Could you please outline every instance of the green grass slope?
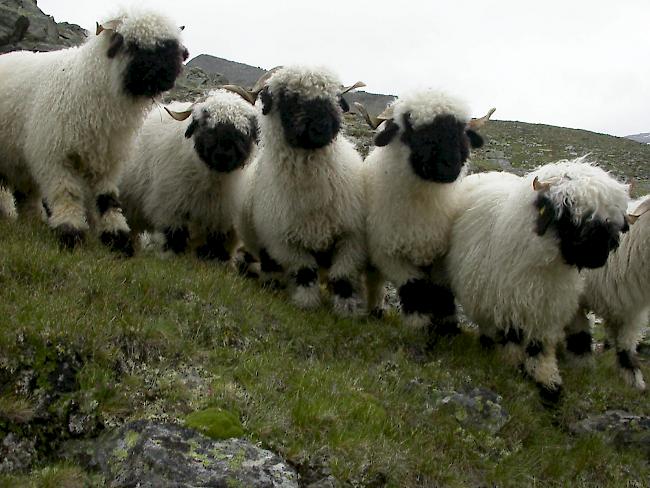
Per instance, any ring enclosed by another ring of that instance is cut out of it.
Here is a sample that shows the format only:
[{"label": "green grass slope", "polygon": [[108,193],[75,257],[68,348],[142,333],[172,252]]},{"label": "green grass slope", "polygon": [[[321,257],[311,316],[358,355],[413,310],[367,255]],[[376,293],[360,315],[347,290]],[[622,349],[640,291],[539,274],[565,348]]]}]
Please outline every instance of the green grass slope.
[{"label": "green grass slope", "polygon": [[[224,267],[187,257],[164,259],[144,254],[128,260],[116,258],[94,241],[72,253],[59,251],[52,235],[40,222],[0,223],[0,435],[36,435],[41,464],[25,475],[0,475],[0,486],[102,486],[101,480],[70,464],[56,464],[71,412],[80,412],[107,428],[137,417],[180,421],[193,412],[213,407],[238,415],[247,438],[284,455],[307,478],[314,472],[331,472],[341,486],[644,486],[650,477],[647,454],[633,449],[617,450],[597,435],[573,436],[567,425],[584,416],[611,408],[626,409],[639,414],[650,414],[648,397],[624,386],[616,374],[612,352],[600,353],[594,370],[578,371],[564,365],[566,399],[556,412],[543,409],[533,386],[493,354],[482,351],[472,330],[427,350],[419,333],[403,328],[394,314],[381,320],[336,318],[325,309],[305,313],[290,306],[282,293],[263,290]],[[511,417],[497,435],[463,426],[460,414],[435,405],[445,393],[473,387],[487,387],[503,397],[502,403]],[[47,397],[47,417],[39,414]],[[99,426],[83,435],[98,435]]]}]

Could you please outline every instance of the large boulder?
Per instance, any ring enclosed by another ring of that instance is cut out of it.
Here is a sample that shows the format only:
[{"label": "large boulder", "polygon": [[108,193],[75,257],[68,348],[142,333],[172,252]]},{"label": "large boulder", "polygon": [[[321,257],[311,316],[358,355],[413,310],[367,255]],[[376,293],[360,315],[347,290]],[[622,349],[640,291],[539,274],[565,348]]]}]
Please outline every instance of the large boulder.
[{"label": "large boulder", "polygon": [[35,0],[0,0],[0,53],[4,53],[19,50],[42,51],[51,51],[80,44],[86,37],[86,31],[77,25],[66,23],[57,23],[52,17],[45,14],[39,9]]}]

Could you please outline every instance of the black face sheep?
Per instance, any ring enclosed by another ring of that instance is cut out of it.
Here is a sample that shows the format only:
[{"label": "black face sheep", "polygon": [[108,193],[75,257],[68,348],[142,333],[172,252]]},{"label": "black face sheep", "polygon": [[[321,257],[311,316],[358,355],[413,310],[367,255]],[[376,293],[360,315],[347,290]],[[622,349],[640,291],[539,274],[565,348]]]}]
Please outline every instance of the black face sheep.
[{"label": "black face sheep", "polygon": [[584,272],[585,287],[581,300],[581,308],[567,329],[566,345],[569,352],[579,357],[590,357],[592,343],[590,323],[586,316],[588,310],[593,310],[603,318],[610,337],[615,347],[618,364],[624,378],[629,385],[641,390],[646,387],[636,349],[644,329],[648,325],[650,308],[650,232],[650,195],[631,203],[628,207],[629,219],[633,224],[628,232],[621,239],[619,247],[609,258],[604,267]]},{"label": "black face sheep", "polygon": [[304,308],[312,308],[320,304],[319,270],[327,271],[335,312],[345,315],[359,312],[359,275],[365,259],[363,236],[363,217],[361,167],[362,161],[352,144],[339,133],[343,110],[348,108],[341,96],[344,91],[336,77],[327,70],[302,67],[283,67],[274,71],[264,82],[257,103],[261,111],[261,146],[258,156],[245,171],[246,176],[242,190],[238,231],[247,251],[260,260],[263,279],[289,273],[293,303]]},{"label": "black face sheep", "polygon": [[180,30],[168,20],[153,12],[128,11],[97,27],[97,33],[80,46],[48,53],[16,52],[0,56],[0,171],[7,179],[13,190],[26,194],[27,205],[38,206],[43,197],[49,217],[49,224],[57,233],[63,246],[72,247],[83,240],[90,221],[94,221],[104,243],[128,254],[132,252],[128,226],[121,212],[116,184],[117,175],[138,129],[155,96],[172,87],[188,54],[180,39]]},{"label": "black face sheep", "polygon": [[437,91],[423,91],[397,99],[376,122],[360,107],[372,127],[383,121],[381,129],[375,136],[375,147],[364,162],[367,215],[366,230],[371,269],[367,282],[369,309],[379,311],[384,279],[391,281],[398,290],[403,317],[408,324],[415,326],[430,326],[442,334],[456,333],[457,329],[455,305],[441,262],[448,249],[451,227],[456,206],[457,180],[461,175],[471,148],[481,146],[483,141],[473,126],[481,125],[489,116],[470,122],[469,111],[462,101]]},{"label": "black face sheep", "polygon": [[460,213],[453,226],[447,263],[453,291],[469,317],[480,326],[482,344],[500,343],[513,355],[512,360],[523,363],[525,371],[536,382],[545,401],[552,403],[559,399],[562,381],[556,359],[556,345],[563,339],[564,329],[577,310],[582,287],[579,270],[603,267],[610,253],[618,246],[620,233],[626,229],[625,211],[628,200],[627,186],[616,181],[600,168],[579,159],[548,164],[523,177],[507,173],[490,173],[471,175],[462,180],[458,188]]},{"label": "black face sheep", "polygon": [[165,248],[178,253],[184,251],[190,242],[197,244],[196,253],[201,258],[229,261],[235,243],[234,222],[235,192],[242,174],[241,168],[249,161],[255,151],[258,134],[257,114],[253,106],[234,93],[224,90],[217,90],[209,93],[206,99],[190,106],[178,103],[165,107],[174,118],[155,110],[149,114],[135,142],[135,148],[122,173],[119,186],[125,212],[133,231],[159,231],[165,235]]}]

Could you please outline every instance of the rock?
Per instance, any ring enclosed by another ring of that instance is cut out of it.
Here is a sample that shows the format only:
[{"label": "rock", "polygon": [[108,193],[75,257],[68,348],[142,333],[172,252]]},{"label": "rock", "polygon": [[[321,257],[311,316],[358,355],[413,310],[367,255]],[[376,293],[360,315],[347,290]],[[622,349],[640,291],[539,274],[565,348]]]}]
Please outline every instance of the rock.
[{"label": "rock", "polygon": [[487,431],[493,434],[498,433],[508,420],[510,416],[501,405],[502,398],[498,395],[490,390],[484,388],[478,387],[463,393],[455,392],[448,393],[442,396],[437,402],[437,408],[450,408],[456,419],[461,425],[479,430]]},{"label": "rock", "polygon": [[582,434],[601,433],[611,442],[616,446],[620,448],[629,447],[639,448],[645,451],[650,455],[650,416],[642,416],[619,410],[611,410],[599,415],[591,415],[580,421],[574,423],[569,426],[569,430],[575,434]]},{"label": "rock", "polygon": [[25,438],[21,439],[17,438],[13,433],[9,433],[4,437],[0,443],[0,473],[8,473],[25,470],[31,466],[36,456],[35,443],[35,439],[29,439]]},{"label": "rock", "polygon": [[163,102],[168,103],[172,101],[194,101],[211,90],[228,83],[227,79],[219,74],[205,72],[201,68],[185,66],[181,75],[176,81],[174,88],[163,96]]},{"label": "rock", "polygon": [[161,424],[140,420],[125,425],[99,438],[94,445],[90,460],[78,460],[88,464],[87,468],[98,468],[107,480],[107,486],[114,488],[128,487],[153,488],[177,488],[203,486],[281,487],[286,488],[297,487],[298,474],[280,458],[272,452],[259,448],[244,439],[213,440],[195,431],[172,424]]},{"label": "rock", "polygon": [[18,50],[43,51],[51,51],[80,44],[86,37],[86,31],[77,25],[66,23],[56,23],[52,17],[45,14],[41,11],[33,0],[0,0],[0,53]]}]

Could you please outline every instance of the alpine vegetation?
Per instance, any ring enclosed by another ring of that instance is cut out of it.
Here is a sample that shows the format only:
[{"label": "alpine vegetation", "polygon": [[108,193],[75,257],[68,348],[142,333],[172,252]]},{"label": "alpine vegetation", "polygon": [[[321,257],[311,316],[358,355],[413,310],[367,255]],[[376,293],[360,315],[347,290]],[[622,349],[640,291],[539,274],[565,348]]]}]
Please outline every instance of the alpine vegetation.
[{"label": "alpine vegetation", "polygon": [[366,228],[370,267],[367,276],[368,308],[375,313],[381,313],[384,280],[390,280],[398,290],[404,320],[413,327],[432,326],[439,334],[451,334],[458,331],[454,299],[445,276],[442,260],[448,250],[451,228],[457,205],[457,181],[461,176],[471,148],[481,147],[483,138],[474,130],[489,118],[470,121],[469,110],[463,101],[438,91],[421,91],[398,99],[376,120],[369,116],[362,106],[358,106],[372,127],[382,127],[375,137],[375,146],[364,162],[364,174],[367,214]]},{"label": "alpine vegetation", "polygon": [[239,96],[227,90],[214,90],[203,100],[190,104],[178,102],[165,107],[172,117],[153,110],[146,119],[135,143],[135,148],[120,177],[119,189],[127,218],[134,232],[157,231],[165,235],[164,248],[177,253],[183,252],[191,243],[200,258],[228,261],[236,243],[234,228],[235,192],[242,175],[241,168],[254,156],[258,135],[257,115],[254,107]]},{"label": "alpine vegetation", "polygon": [[133,139],[156,95],[172,88],[188,54],[180,39],[180,29],[167,19],[153,12],[129,10],[98,26],[97,31],[81,46],[48,53],[16,52],[0,56],[0,90],[4,94],[0,101],[0,170],[11,190],[25,195],[25,208],[38,208],[43,198],[51,225],[64,247],[73,247],[83,240],[90,225],[94,226],[105,244],[128,255],[133,252],[128,226],[120,208],[116,179]]},{"label": "alpine vegetation", "polygon": [[650,250],[647,245],[650,241],[650,195],[632,202],[628,205],[629,219],[634,224],[630,226],[630,231],[621,238],[620,245],[603,267],[585,272],[585,286],[581,301],[581,309],[577,312],[573,321],[567,328],[566,344],[568,351],[579,357],[589,357],[591,353],[591,326],[586,314],[589,310],[593,310],[603,318],[608,332],[614,344],[621,373],[628,384],[643,391],[646,385],[641,371],[636,349],[649,318],[650,306]]},{"label": "alpine vegetation", "polygon": [[362,84],[345,89],[334,75],[325,69],[299,66],[278,68],[258,83],[261,137],[261,145],[258,155],[251,165],[246,168],[238,226],[238,231],[247,251],[260,261],[262,280],[288,276],[292,301],[301,308],[313,308],[320,304],[319,270],[327,274],[335,312],[344,315],[360,312],[360,274],[365,262],[364,240],[363,193],[361,172],[362,160],[351,142],[340,134],[342,114],[349,109],[341,94]]},{"label": "alpine vegetation", "polygon": [[483,345],[498,343],[506,347],[512,361],[523,362],[524,371],[538,384],[544,402],[554,403],[559,400],[562,382],[556,359],[556,346],[564,339],[564,329],[577,311],[583,285],[579,270],[600,268],[605,264],[610,253],[618,247],[620,234],[628,228],[625,214],[628,201],[628,188],[583,158],[544,165],[524,177],[495,172],[468,176],[458,186],[460,214],[453,226],[447,263],[454,293],[470,318],[479,325]]}]

